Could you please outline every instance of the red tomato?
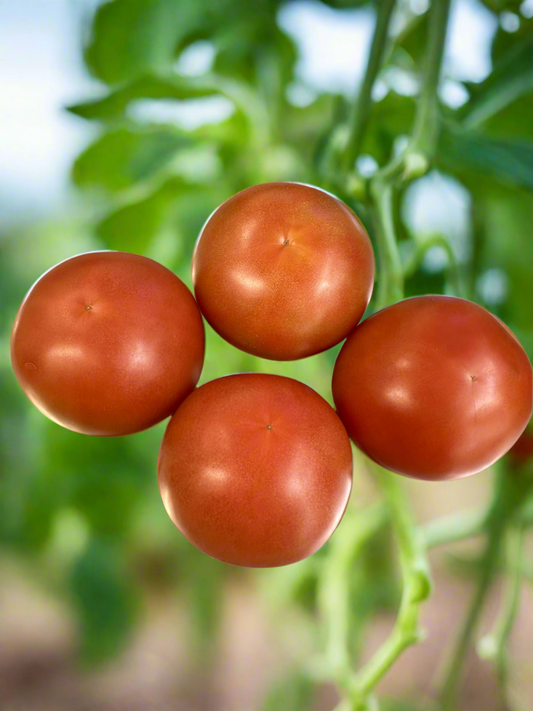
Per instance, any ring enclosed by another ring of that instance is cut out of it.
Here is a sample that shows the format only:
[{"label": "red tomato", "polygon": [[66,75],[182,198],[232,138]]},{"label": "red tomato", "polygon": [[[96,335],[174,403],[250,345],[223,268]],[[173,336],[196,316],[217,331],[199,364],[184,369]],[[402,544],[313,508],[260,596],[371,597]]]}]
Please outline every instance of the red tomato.
[{"label": "red tomato", "polygon": [[294,183],[268,183],[248,188],[223,203],[211,216],[202,230],[194,253],[192,273],[195,292],[201,311],[214,329],[234,346],[258,356],[275,360],[296,360],[324,351],[343,340],[360,320],[368,304],[373,287],[374,259],[371,243],[359,220],[349,208],[329,193],[310,186]]},{"label": "red tomato", "polygon": [[208,555],[231,564],[254,567],[272,567],[293,563],[310,555],[320,548],[333,533],[342,517],[350,495],[352,479],[352,457],[350,444],[344,426],[331,407],[312,389],[292,379],[268,374],[238,374],[211,381],[191,394],[171,419],[162,443],[158,468],[160,489],[164,505],[171,519],[187,539]]},{"label": "red tomato", "polygon": [[175,275],[157,262],[137,255],[120,252],[93,252],[72,257],[47,271],[31,288],[20,307],[13,330],[11,345],[12,364],[19,383],[33,404],[51,420],[71,430],[85,434],[109,436],[130,434],[148,428],[172,414],[184,398],[194,389],[202,370],[204,351],[204,332],[201,316],[191,293]]},{"label": "red tomato", "polygon": [[532,370],[527,356],[514,335],[486,310],[467,300],[443,296],[424,296],[405,300],[383,310],[364,321],[348,338],[338,357],[333,376],[333,393],[338,413],[356,445],[371,458],[386,468],[411,477],[430,480],[453,479],[475,473],[487,467],[507,452],[527,425],[532,409]]}]

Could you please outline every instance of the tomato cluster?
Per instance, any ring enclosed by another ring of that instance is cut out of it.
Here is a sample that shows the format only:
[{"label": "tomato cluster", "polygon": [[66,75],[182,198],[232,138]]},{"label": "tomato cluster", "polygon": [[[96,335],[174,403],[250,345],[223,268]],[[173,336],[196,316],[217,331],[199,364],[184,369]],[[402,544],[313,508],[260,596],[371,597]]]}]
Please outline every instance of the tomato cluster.
[{"label": "tomato cluster", "polygon": [[[73,257],[47,271],[30,289],[17,314],[11,343],[12,364],[19,383],[33,404],[50,419],[72,430],[89,435],[116,436],[141,431],[172,415],[161,446],[158,465],[159,485],[165,509],[179,530],[199,549],[227,563],[258,567],[286,565],[314,553],[335,530],[349,501],[352,479],[352,456],[348,435],[367,456],[390,470],[419,479],[438,480],[455,478],[481,471],[508,451],[521,435],[531,415],[533,390],[531,365],[519,342],[502,322],[474,303],[453,297],[429,296],[407,299],[374,314],[358,325],[370,301],[374,278],[374,257],[370,240],[355,214],[334,196],[310,186],[293,183],[273,183],[247,188],[222,204],[205,223],[193,256],[192,273],[196,300],[175,274],[148,258],[120,252],[94,252]],[[347,339],[335,364],[332,387],[337,413],[315,391],[292,379],[262,374],[229,375],[196,388],[204,360],[204,331],[201,313],[221,336],[243,351],[274,360],[293,360],[319,353]]]}]

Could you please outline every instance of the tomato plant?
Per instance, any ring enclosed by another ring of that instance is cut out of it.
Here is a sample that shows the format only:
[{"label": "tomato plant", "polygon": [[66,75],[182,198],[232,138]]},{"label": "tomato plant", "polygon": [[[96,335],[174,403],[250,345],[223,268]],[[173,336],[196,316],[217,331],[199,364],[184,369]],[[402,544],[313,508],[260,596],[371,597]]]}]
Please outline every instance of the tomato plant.
[{"label": "tomato plant", "polygon": [[200,376],[204,354],[204,333],[201,317],[191,292],[174,274],[156,262],[141,256],[118,252],[93,252],[71,258],[50,269],[31,288],[20,307],[13,330],[11,346],[12,362],[18,380],[30,400],[52,420],[76,432],[103,436],[126,435],[151,427],[172,414],[180,403],[194,388]]},{"label": "tomato plant", "polygon": [[347,434],[341,422],[329,404],[310,388],[292,379],[266,374],[239,374],[211,381],[197,389],[181,406],[170,421],[161,446],[158,469],[161,494],[168,513],[181,532],[202,551],[225,562],[254,567],[272,567],[293,563],[314,553],[326,542],[337,526],[347,505],[352,483],[352,454]]},{"label": "tomato plant", "polygon": [[[352,497],[339,527],[320,552],[296,565],[239,577],[260,582],[274,622],[287,631],[294,606],[305,633],[305,652],[279,673],[262,709],[309,711],[324,680],[340,694],[338,711],[376,711],[378,685],[407,649],[428,635],[428,642],[390,682],[391,694],[412,699],[383,701],[381,707],[454,711],[489,706],[513,711],[518,686],[528,694],[526,675],[512,669],[509,641],[523,584],[531,578],[526,543],[533,521],[529,434],[523,434],[510,452],[473,481],[444,484],[405,481],[379,464],[416,477],[442,478],[474,471],[502,455],[528,419],[530,369],[519,344],[488,314],[471,303],[433,297],[403,302],[404,297],[438,293],[476,301],[507,323],[530,357],[533,353],[533,303],[531,299],[533,154],[532,129],[533,26],[528,3],[504,0],[469,3],[468,19],[485,18],[485,49],[465,26],[462,3],[457,4],[458,22],[449,23],[450,0],[415,2],[342,0],[315,2],[215,0],[108,0],[96,9],[84,53],[87,68],[99,82],[98,97],[68,108],[99,130],[73,166],[72,180],[84,195],[72,216],[1,236],[0,320],[4,344],[26,287],[54,260],[88,249],[129,250],[158,260],[188,283],[194,253],[194,288],[209,323],[203,385],[187,397],[174,416],[163,445],[160,473],[168,511],[188,538],[215,557],[251,565],[288,562],[312,552],[330,533],[342,510],[340,495],[329,519],[316,503],[295,513],[280,469],[300,457],[309,465],[310,479],[298,478],[302,497],[319,492],[318,443],[327,454],[326,483],[336,480],[331,465],[347,445],[316,435],[318,422],[338,422],[324,404],[311,426],[296,394],[279,417],[287,433],[268,460],[259,453],[280,431],[266,426],[250,438],[236,414],[249,400],[234,403],[228,392],[215,409],[195,407],[206,395],[246,377],[262,383],[266,375],[217,378],[237,371],[267,371],[305,381],[328,399],[337,350],[319,353],[354,329],[337,363],[334,386],[338,409],[362,450],[354,458],[354,482],[366,495]],[[0,450],[4,468],[0,482],[0,544],[55,563],[55,590],[62,581],[76,610],[84,647],[94,660],[121,648],[135,618],[136,569],[145,591],[161,571],[187,602],[194,642],[202,639],[201,678],[207,681],[228,577],[239,573],[190,547],[164,514],[153,474],[161,427],[128,439],[89,441],[30,414],[11,377],[0,378]],[[59,368],[42,394],[34,381],[22,384],[57,420],[67,424],[84,397],[93,409],[92,432],[126,404],[128,427],[149,425],[146,416],[164,390],[136,379],[128,393],[146,392],[142,407],[120,396],[120,383],[129,377],[110,352],[111,370],[96,356],[82,378],[83,392]],[[306,58],[313,52],[324,70],[328,22],[352,23],[373,16],[369,50],[356,97],[347,96],[336,82],[315,86],[306,71]],[[433,619],[457,619],[463,594],[448,594],[447,557],[432,557],[440,590],[421,627],[423,604],[432,591],[427,554],[435,548],[474,537],[479,544],[462,585],[475,587],[450,651],[432,643]],[[130,299],[120,313],[137,335],[149,321],[166,333],[164,346],[151,334],[149,347],[160,348],[166,384],[177,376],[184,352],[168,348],[169,334],[182,335],[165,309],[161,319],[140,300],[133,314]],[[500,577],[504,594],[493,629],[476,645],[484,604]],[[224,454],[222,430],[239,451],[224,461],[224,512],[219,512],[210,463]],[[471,54],[484,54],[485,79],[473,78],[455,55],[466,34]],[[390,635],[369,655],[366,625],[383,624],[398,609]],[[313,24],[290,20],[301,12],[315,14],[316,39],[299,47],[295,37]],[[262,500],[264,480],[253,477],[255,471],[270,475],[282,505]],[[478,703],[476,679],[489,689],[488,661],[493,665],[500,687]],[[237,494],[246,498],[271,537],[244,517]],[[452,512],[430,520],[443,489]],[[243,460],[252,464],[253,492],[238,469]],[[263,418],[265,400],[258,397],[248,422]],[[464,501],[473,489],[483,503],[465,510]],[[430,685],[424,673],[432,663],[443,670]],[[366,231],[376,255],[376,285],[369,303],[374,266]],[[264,362],[261,357],[291,359],[318,353],[305,361]],[[411,512],[411,496],[428,523],[420,524]],[[48,319],[73,333],[73,320]],[[214,104],[226,111],[218,122],[211,117]],[[218,518],[200,515],[204,503]],[[131,349],[125,332],[118,346]],[[197,57],[212,58],[198,70]],[[369,319],[356,326],[365,308]]]},{"label": "tomato plant", "polygon": [[427,296],[408,299],[386,308],[370,317],[349,336],[337,360],[333,378],[333,394],[338,412],[354,442],[371,458],[386,468],[416,478],[434,480],[452,479],[481,471],[503,456],[517,440],[531,418],[533,387],[531,365],[523,349],[507,328],[484,309],[467,300],[444,296]]},{"label": "tomato plant", "polygon": [[232,344],[252,354],[276,360],[292,360],[306,357],[328,349],[343,340],[361,318],[369,302],[373,287],[374,261],[371,243],[363,227],[353,212],[332,195],[310,186],[293,183],[268,183],[246,189],[223,203],[211,216],[202,230],[193,257],[193,282],[200,309],[213,328]]}]

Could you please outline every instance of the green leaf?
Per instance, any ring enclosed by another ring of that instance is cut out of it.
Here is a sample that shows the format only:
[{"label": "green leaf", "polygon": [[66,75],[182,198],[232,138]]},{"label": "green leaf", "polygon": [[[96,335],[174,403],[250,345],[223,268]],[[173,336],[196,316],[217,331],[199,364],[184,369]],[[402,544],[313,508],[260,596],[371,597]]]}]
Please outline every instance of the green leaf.
[{"label": "green leaf", "polygon": [[169,212],[174,195],[183,190],[183,185],[180,181],[173,179],[145,199],[133,202],[120,208],[109,215],[97,226],[97,233],[100,238],[109,249],[145,254],[152,241],[163,225]]},{"label": "green leaf", "polygon": [[194,647],[199,659],[205,663],[208,657],[213,654],[216,648],[216,636],[219,630],[219,625],[221,617],[221,605],[223,597],[222,587],[225,573],[231,569],[225,564],[211,558],[190,546],[187,555],[187,579],[189,606],[192,617],[192,626]]},{"label": "green leaf", "polygon": [[484,81],[477,85],[470,84],[471,98],[460,111],[460,119],[465,127],[470,128],[476,127],[483,123],[521,97],[533,91],[533,34],[517,42],[513,43],[508,49],[497,61],[492,72]]},{"label": "green leaf", "polygon": [[124,648],[131,634],[138,615],[138,597],[133,581],[129,579],[124,568],[122,552],[118,548],[99,540],[93,540],[85,551],[76,561],[72,569],[70,577],[71,597],[76,610],[80,633],[80,658],[87,664],[97,664],[114,657]]},{"label": "green leaf", "polygon": [[533,33],[533,18],[526,19],[520,14],[517,18],[519,21],[519,26],[516,32],[509,32],[500,27],[494,36],[492,47],[492,59],[493,65],[497,65],[508,52],[513,50],[513,48],[518,46],[524,41],[531,37]]},{"label": "green leaf", "polygon": [[503,270],[507,277],[508,290],[505,301],[498,314],[517,335],[528,353],[529,357],[533,359],[533,299],[528,297],[531,290],[531,266],[533,262],[533,241],[529,237],[533,220],[533,204],[530,193],[498,187],[474,187],[475,208],[480,216],[484,237],[481,258],[481,268]]},{"label": "green leaf", "polygon": [[179,41],[201,24],[202,3],[179,0],[113,0],[100,6],[95,15],[90,39],[85,53],[86,63],[94,75],[108,84],[114,84],[127,81],[148,71],[169,69],[172,64]]},{"label": "green leaf", "polygon": [[533,191],[533,142],[522,140],[497,140],[480,133],[472,131],[458,131],[449,127],[442,132],[439,144],[438,159],[441,165],[455,173],[473,172],[491,177],[505,185],[526,188]]},{"label": "green leaf", "polygon": [[59,500],[60,505],[73,508],[81,513],[92,530],[101,538],[119,540],[129,530],[134,512],[142,501],[151,482],[155,466],[150,451],[140,453],[135,450],[129,438],[110,438],[88,437],[69,431],[42,418],[44,423],[43,444],[41,455],[43,480],[48,486],[48,496]]},{"label": "green leaf", "polygon": [[181,148],[190,145],[192,141],[190,137],[177,130],[165,129],[134,130],[122,128],[104,134],[99,138],[76,159],[72,173],[74,182],[81,187],[99,187],[112,191],[118,191],[129,187],[136,182],[149,178],[171,160],[176,152]]},{"label": "green leaf", "polygon": [[381,166],[391,157],[395,139],[402,135],[410,134],[414,120],[415,100],[411,97],[401,96],[390,90],[385,97],[374,105],[362,149],[362,153],[371,154]]},{"label": "green leaf", "polygon": [[533,140],[533,91],[502,109],[498,113],[491,117],[483,124],[482,129],[485,134],[499,138],[522,138]]},{"label": "green leaf", "polygon": [[410,18],[409,23],[398,38],[397,46],[403,48],[417,65],[420,66],[425,56],[427,47],[428,25],[428,18],[427,13]]},{"label": "green leaf", "polygon": [[104,98],[67,107],[68,111],[83,118],[104,121],[109,121],[123,118],[129,104],[138,99],[165,99],[186,100],[216,95],[220,93],[216,78],[208,80],[202,77],[197,79],[181,77],[175,74],[167,75],[147,75],[111,92]]}]

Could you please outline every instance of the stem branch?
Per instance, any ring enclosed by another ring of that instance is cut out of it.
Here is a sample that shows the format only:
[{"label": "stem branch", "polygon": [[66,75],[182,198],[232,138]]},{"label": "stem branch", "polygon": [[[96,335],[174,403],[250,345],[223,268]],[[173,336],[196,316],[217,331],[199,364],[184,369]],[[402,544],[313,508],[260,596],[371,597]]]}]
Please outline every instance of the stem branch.
[{"label": "stem branch", "polygon": [[386,181],[374,180],[371,186],[374,205],[375,231],[380,265],[378,287],[378,293],[376,309],[382,308],[403,298],[404,282],[403,269],[397,244],[395,232],[393,204],[393,186]]},{"label": "stem branch", "polygon": [[420,640],[422,636],[419,626],[419,606],[430,594],[431,586],[423,541],[412,518],[408,501],[398,476],[381,468],[377,465],[372,465],[383,489],[390,511],[398,542],[403,580],[403,592],[399,613],[394,627],[389,637],[369,662],[353,675],[350,685],[350,707],[355,711],[366,708],[370,694],[375,686],[405,649]]}]

